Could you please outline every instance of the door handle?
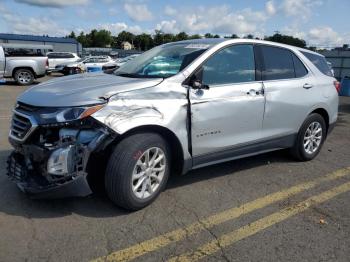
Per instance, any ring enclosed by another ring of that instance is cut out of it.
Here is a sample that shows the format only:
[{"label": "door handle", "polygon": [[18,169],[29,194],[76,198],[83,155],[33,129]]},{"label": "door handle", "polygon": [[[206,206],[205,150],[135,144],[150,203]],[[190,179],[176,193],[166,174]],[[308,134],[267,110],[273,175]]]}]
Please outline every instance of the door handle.
[{"label": "door handle", "polygon": [[313,87],[313,85],[311,84],[305,83],[303,86],[304,89],[309,89]]}]

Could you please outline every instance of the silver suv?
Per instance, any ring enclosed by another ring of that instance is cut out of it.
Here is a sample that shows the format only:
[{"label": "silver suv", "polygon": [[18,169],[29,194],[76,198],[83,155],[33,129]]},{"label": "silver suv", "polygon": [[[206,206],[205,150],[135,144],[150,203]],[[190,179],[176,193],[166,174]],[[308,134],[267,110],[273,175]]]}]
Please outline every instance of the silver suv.
[{"label": "silver suv", "polygon": [[338,95],[334,85],[335,81],[324,57],[311,51],[290,46],[263,41],[240,39],[234,40],[218,39],[212,40],[202,39],[165,44],[148,51],[121,67],[112,74],[96,73],[65,77],[35,86],[19,96],[13,116],[9,139],[15,149],[8,159],[8,174],[22,190],[36,197],[59,197],[75,195],[84,196],[103,187],[114,203],[127,209],[137,210],[151,203],[165,187],[170,173],[185,173],[190,170],[221,162],[275,150],[289,148],[296,160],[307,161],[313,159],[320,151],[323,143],[337,121]]}]

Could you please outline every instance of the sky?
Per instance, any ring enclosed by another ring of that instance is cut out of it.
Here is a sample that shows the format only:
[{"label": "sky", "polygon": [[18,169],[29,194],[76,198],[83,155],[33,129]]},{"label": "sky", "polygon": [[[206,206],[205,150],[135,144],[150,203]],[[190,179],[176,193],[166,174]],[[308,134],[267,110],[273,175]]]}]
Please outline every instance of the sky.
[{"label": "sky", "polygon": [[308,45],[323,47],[335,47],[350,42],[350,24],[348,20],[350,5],[350,0],[212,0],[169,0],[165,1],[155,0],[0,0],[0,32],[26,34],[58,36],[64,36],[73,31],[77,33],[88,32],[93,28],[110,30],[114,35],[124,30],[137,34],[142,33],[153,33],[155,29],[168,33],[177,33],[183,31],[190,34],[203,34],[207,33],[218,34],[222,36],[236,34],[241,37],[248,34],[252,34],[260,38],[278,32],[305,39]]}]

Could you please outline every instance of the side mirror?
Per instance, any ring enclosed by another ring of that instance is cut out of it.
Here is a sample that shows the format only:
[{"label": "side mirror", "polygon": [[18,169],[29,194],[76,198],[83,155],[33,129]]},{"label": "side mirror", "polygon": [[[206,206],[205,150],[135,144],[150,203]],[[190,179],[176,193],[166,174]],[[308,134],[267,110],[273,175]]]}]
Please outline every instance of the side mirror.
[{"label": "side mirror", "polygon": [[191,77],[190,84],[190,85],[193,89],[198,90],[208,90],[209,88],[209,86],[202,83],[203,73],[203,67],[202,67]]}]

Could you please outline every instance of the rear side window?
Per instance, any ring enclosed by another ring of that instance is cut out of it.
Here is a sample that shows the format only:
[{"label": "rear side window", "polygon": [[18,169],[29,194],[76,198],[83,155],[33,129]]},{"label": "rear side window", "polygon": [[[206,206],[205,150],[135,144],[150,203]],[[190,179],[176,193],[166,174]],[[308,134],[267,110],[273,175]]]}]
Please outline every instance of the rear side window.
[{"label": "rear side window", "polygon": [[324,74],[328,76],[333,76],[332,72],[329,66],[328,65],[326,60],[323,56],[306,52],[301,52]]},{"label": "rear side window", "polygon": [[254,51],[252,45],[235,45],[223,49],[217,52],[204,63],[203,68],[203,83],[210,85],[221,85],[255,81],[255,68]]},{"label": "rear side window", "polygon": [[37,49],[21,48],[4,48],[5,55],[8,57],[33,57],[44,56],[44,55],[41,49]]},{"label": "rear side window", "polygon": [[284,79],[295,78],[295,73],[293,59],[292,54],[289,50],[281,48],[266,46],[261,46],[261,49],[264,63],[264,67],[262,77],[263,75],[263,80],[273,80]]},{"label": "rear side window", "polygon": [[46,56],[48,56],[48,58],[53,59],[61,59],[74,58],[74,55],[70,53],[50,53]]},{"label": "rear side window", "polygon": [[308,74],[308,72],[304,65],[300,60],[295,54],[292,54],[293,61],[295,70],[295,77],[298,78],[302,77]]}]

